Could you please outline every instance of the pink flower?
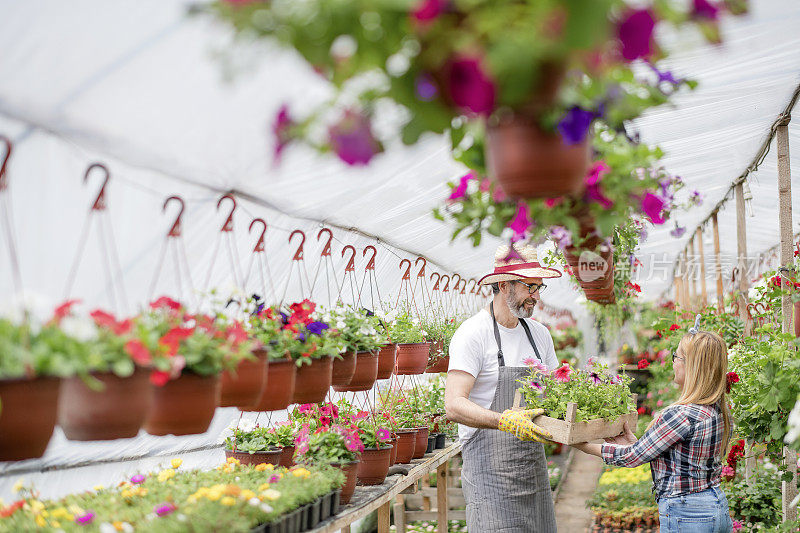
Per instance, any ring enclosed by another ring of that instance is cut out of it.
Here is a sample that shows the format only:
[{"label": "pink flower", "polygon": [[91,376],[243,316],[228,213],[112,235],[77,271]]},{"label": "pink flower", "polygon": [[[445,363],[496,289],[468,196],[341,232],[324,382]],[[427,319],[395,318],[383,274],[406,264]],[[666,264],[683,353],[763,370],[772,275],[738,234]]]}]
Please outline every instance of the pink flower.
[{"label": "pink flower", "polygon": [[602,178],[610,172],[610,167],[602,160],[593,163],[588,172],[585,178],[585,195],[587,199],[599,203],[604,209],[608,209],[613,206],[613,202],[603,194],[600,185]]},{"label": "pink flower", "polygon": [[75,516],[74,521],[79,524],[86,525],[91,524],[95,517],[95,512],[89,511],[84,514],[79,516]]},{"label": "pink flower", "polygon": [[647,393],[646,397],[647,399],[651,399],[653,396],[653,395],[652,391],[651,391]]},{"label": "pink flower", "polygon": [[490,191],[491,186],[491,182],[492,181],[487,178],[483,178],[480,182],[479,189],[482,192],[486,192]]},{"label": "pink flower", "polygon": [[592,367],[597,363],[597,359],[595,356],[591,356],[587,359],[586,364],[586,366],[587,368]]},{"label": "pink flower", "polygon": [[719,7],[706,0],[693,0],[692,16],[698,18],[704,18],[712,20],[717,20],[718,17]]},{"label": "pink flower", "polygon": [[[526,365],[531,367],[534,370],[538,372],[543,374],[547,374],[548,370],[546,366],[538,360],[530,358],[523,361]],[[526,362],[530,359],[530,363]]]},{"label": "pink flower", "polygon": [[737,520],[733,520],[732,525],[732,531],[735,533],[742,529],[744,525],[741,521]]},{"label": "pink flower", "polygon": [[170,360],[171,365],[170,372],[170,377],[173,379],[179,377],[186,364],[185,358],[181,355],[177,355]]},{"label": "pink flower", "polygon": [[175,511],[178,508],[173,504],[167,503],[159,506],[154,507],[153,512],[158,516],[163,516],[168,515]]},{"label": "pink flower", "polygon": [[280,161],[281,156],[284,149],[292,139],[290,130],[295,125],[288,113],[288,106],[284,103],[279,109],[272,126],[272,132],[275,139],[275,145],[273,161],[276,163]]},{"label": "pink flower", "polygon": [[568,363],[564,363],[563,365],[554,371],[554,378],[557,380],[565,383],[570,381],[570,375],[572,371]]},{"label": "pink flower", "polygon": [[153,309],[167,308],[171,310],[176,311],[182,307],[180,303],[166,296],[163,296],[150,303],[150,308]]},{"label": "pink flower", "polygon": [[658,400],[656,403],[657,407],[659,407],[663,406],[663,400]]},{"label": "pink flower", "polygon": [[72,312],[72,307],[77,304],[82,300],[74,299],[72,300],[68,300],[59,305],[54,311],[54,315],[51,321],[55,323],[60,323],[61,320]]},{"label": "pink flower", "polygon": [[521,200],[517,202],[517,210],[513,219],[509,222],[508,226],[514,233],[512,240],[514,242],[524,239],[527,229],[532,225],[529,216],[529,207],[527,203]]},{"label": "pink flower", "polygon": [[531,388],[538,392],[542,392],[544,390],[543,389],[542,385],[535,381],[530,381],[529,384]]},{"label": "pink flower", "polygon": [[139,484],[145,481],[145,479],[146,479],[144,475],[139,474],[133,476],[130,481],[133,484]]},{"label": "pink flower", "polygon": [[662,211],[665,205],[664,199],[650,192],[646,192],[642,198],[641,203],[642,210],[653,223],[657,225],[663,224],[665,220],[662,216]]},{"label": "pink flower", "polygon": [[420,0],[413,9],[412,14],[413,18],[418,22],[427,23],[437,18],[440,14],[444,12],[447,6],[448,2],[447,0]]},{"label": "pink flower", "polygon": [[150,352],[142,342],[138,340],[130,340],[124,345],[124,349],[135,363],[141,366],[147,366],[152,362],[152,358]]},{"label": "pink flower", "polygon": [[537,360],[531,357],[527,357],[529,358],[525,358],[522,362],[527,366],[532,366]]},{"label": "pink flower", "polygon": [[563,201],[563,197],[557,197],[553,198],[547,198],[545,201],[545,206],[548,208],[552,208],[556,206],[561,204]]},{"label": "pink flower", "polygon": [[731,477],[735,475],[735,471],[731,466],[727,465],[724,465],[722,469],[721,474],[722,476],[727,477]]},{"label": "pink flower", "polygon": [[493,192],[493,193],[492,197],[494,201],[499,203],[504,201],[508,198],[507,197],[505,193],[500,186],[496,186]]},{"label": "pink flower", "polygon": [[153,370],[150,375],[149,379],[152,384],[160,387],[165,385],[170,379],[170,373],[158,370]]},{"label": "pink flower", "polygon": [[381,441],[383,441],[390,440],[391,436],[391,434],[388,429],[383,428],[379,428],[376,432],[376,438]]},{"label": "pink flower", "polygon": [[458,200],[466,196],[468,185],[469,180],[475,179],[474,173],[470,172],[460,178],[459,183],[456,187],[454,187],[450,195],[447,200],[451,202]]},{"label": "pink flower", "polygon": [[268,481],[270,483],[274,483],[278,482],[281,479],[279,475],[274,475],[270,477]]},{"label": "pink flower", "polygon": [[298,412],[302,414],[310,414],[314,413],[314,405],[312,404],[307,403],[305,404],[301,404],[298,408]]},{"label": "pink flower", "polygon": [[369,119],[364,115],[352,110],[347,110],[339,122],[329,128],[329,140],[333,150],[341,160],[351,166],[367,164],[375,154],[383,150],[382,146],[373,136]]},{"label": "pink flower", "polygon": [[446,67],[445,74],[449,95],[454,104],[460,108],[481,115],[488,115],[493,111],[495,104],[495,84],[483,70],[478,58],[466,56],[452,59]]},{"label": "pink flower", "polygon": [[627,61],[632,61],[641,57],[649,57],[653,51],[653,32],[655,25],[655,20],[648,9],[630,11],[618,28],[618,37],[622,45],[621,51],[623,58]]},{"label": "pink flower", "polygon": [[366,411],[359,411],[359,412],[355,414],[351,417],[353,421],[366,419],[369,415],[370,414]]}]

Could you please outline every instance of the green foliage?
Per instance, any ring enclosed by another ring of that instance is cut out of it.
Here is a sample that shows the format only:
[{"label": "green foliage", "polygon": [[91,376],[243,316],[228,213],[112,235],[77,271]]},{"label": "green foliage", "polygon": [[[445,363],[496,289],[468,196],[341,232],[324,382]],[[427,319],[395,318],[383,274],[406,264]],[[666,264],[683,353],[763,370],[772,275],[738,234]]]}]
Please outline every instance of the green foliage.
[{"label": "green foliage", "polygon": [[85,362],[89,356],[90,345],[69,335],[56,325],[46,325],[37,330],[33,329],[30,322],[15,324],[10,319],[0,318],[0,379],[10,379],[46,376],[67,377],[87,371]]},{"label": "green foliage", "polygon": [[758,523],[763,527],[772,527],[780,524],[781,512],[781,482],[779,473],[776,469],[759,467],[749,483],[743,479],[739,479],[732,482],[723,484],[723,489],[726,494],[733,517],[745,523],[754,524]]},{"label": "green foliage", "polygon": [[387,318],[388,328],[388,335],[390,340],[395,343],[420,343],[425,342],[428,332],[424,330],[421,321],[408,310],[402,310],[392,321]]},{"label": "green foliage", "polygon": [[364,309],[356,309],[351,306],[340,305],[322,313],[321,319],[332,326],[338,332],[339,338],[345,349],[352,352],[374,351],[387,343],[388,339],[384,329],[378,317]]}]

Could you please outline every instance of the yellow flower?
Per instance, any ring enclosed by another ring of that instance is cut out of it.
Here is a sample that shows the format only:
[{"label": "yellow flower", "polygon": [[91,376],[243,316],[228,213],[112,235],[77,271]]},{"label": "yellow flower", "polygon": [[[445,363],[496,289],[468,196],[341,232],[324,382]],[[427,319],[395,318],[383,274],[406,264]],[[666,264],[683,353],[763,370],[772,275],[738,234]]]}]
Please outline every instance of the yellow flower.
[{"label": "yellow flower", "polygon": [[173,469],[177,469],[181,466],[183,462],[182,459],[178,458],[175,458],[171,460],[171,465]]},{"label": "yellow flower", "polygon": [[105,487],[102,485],[95,485],[93,488],[94,491],[98,492],[104,490]]},{"label": "yellow flower", "polygon": [[270,471],[274,470],[274,466],[270,463],[259,463],[255,468],[256,471],[261,472],[269,470]]},{"label": "yellow flower", "polygon": [[158,474],[158,481],[162,483],[175,476],[175,474],[176,474],[174,469],[170,468],[162,471]]},{"label": "yellow flower", "polygon": [[235,499],[229,496],[225,496],[220,502],[222,505],[231,506],[235,505],[236,501]]},{"label": "yellow flower", "polygon": [[47,523],[45,519],[45,518],[38,514],[35,518],[35,523],[40,527],[46,527]]},{"label": "yellow flower", "polygon": [[51,521],[51,526],[55,528],[59,528],[61,523],[55,520],[53,521]]},{"label": "yellow flower", "polygon": [[38,513],[44,509],[45,505],[41,502],[37,500],[33,500],[31,501],[30,502],[30,507],[33,513]]},{"label": "yellow flower", "polygon": [[263,497],[271,501],[277,500],[281,495],[282,494],[278,491],[273,489],[268,489],[264,491],[263,490],[262,495]]},{"label": "yellow flower", "polygon": [[270,488],[270,484],[268,483],[263,483],[258,487],[258,491],[261,492],[262,492]]},{"label": "yellow flower", "polygon": [[216,501],[219,500],[222,495],[221,491],[211,489],[206,495],[206,498],[212,501]]},{"label": "yellow flower", "polygon": [[71,514],[76,515],[80,515],[84,514],[84,510],[83,509],[76,505],[70,505],[68,508]]},{"label": "yellow flower", "polygon": [[293,470],[292,473],[295,477],[305,478],[309,477],[311,473],[307,469],[300,467],[300,468]]},{"label": "yellow flower", "polygon": [[257,495],[253,492],[254,491],[247,489],[243,489],[245,490],[242,490],[240,495],[242,499],[249,500]]},{"label": "yellow flower", "polygon": [[241,492],[241,488],[238,486],[233,484],[229,484],[225,486],[223,490],[224,494],[232,496],[238,496]]},{"label": "yellow flower", "polygon": [[195,494],[193,494],[187,497],[187,503],[192,504],[196,503],[198,499],[198,496]]},{"label": "yellow flower", "polygon": [[21,478],[14,484],[12,488],[13,492],[17,493],[21,492],[24,488],[24,479]]},{"label": "yellow flower", "polygon": [[59,507],[57,508],[52,510],[50,515],[54,518],[66,518],[71,514],[63,507]]},{"label": "yellow flower", "polygon": [[240,461],[237,459],[233,457],[228,457],[225,461],[229,464],[240,465]]},{"label": "yellow flower", "polygon": [[133,497],[134,495],[132,491],[128,489],[124,489],[121,493],[121,496],[125,499],[129,499]]}]

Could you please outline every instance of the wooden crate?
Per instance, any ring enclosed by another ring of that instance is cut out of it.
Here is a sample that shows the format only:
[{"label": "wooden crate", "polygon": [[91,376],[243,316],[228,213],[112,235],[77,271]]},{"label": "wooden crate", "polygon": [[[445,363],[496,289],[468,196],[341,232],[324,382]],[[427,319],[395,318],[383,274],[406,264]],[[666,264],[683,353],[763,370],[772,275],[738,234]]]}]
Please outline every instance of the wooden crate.
[{"label": "wooden crate", "polygon": [[[567,406],[565,420],[556,419],[542,415],[534,419],[534,423],[551,433],[554,442],[570,445],[576,443],[590,442],[599,439],[614,437],[622,432],[624,423],[628,421],[629,429],[635,430],[639,414],[635,410],[614,420],[606,419],[597,419],[586,421],[576,421],[577,409],[577,403],[571,402]],[[515,395],[514,408],[521,408],[521,391],[517,390]],[[634,405],[636,400],[636,395],[634,395]]]}]

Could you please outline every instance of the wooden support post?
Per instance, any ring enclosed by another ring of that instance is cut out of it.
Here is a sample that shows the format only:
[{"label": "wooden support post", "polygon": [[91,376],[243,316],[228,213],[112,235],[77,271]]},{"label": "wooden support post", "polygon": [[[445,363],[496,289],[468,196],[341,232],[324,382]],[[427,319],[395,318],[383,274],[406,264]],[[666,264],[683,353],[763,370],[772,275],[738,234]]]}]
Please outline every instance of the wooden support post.
[{"label": "wooden support post", "polygon": [[448,508],[449,508],[447,491],[448,481],[448,463],[446,462],[437,467],[437,527],[438,533],[448,533]]},{"label": "wooden support post", "polygon": [[707,296],[706,273],[704,253],[703,238],[702,228],[698,226],[696,233],[696,239],[698,243],[698,248],[700,267],[701,293],[700,300],[700,305],[704,308],[707,304]]},{"label": "wooden support post", "polygon": [[720,253],[719,230],[716,210],[712,216],[712,221],[714,245],[716,280],[717,304],[720,313],[722,313],[724,309],[724,293]]},{"label": "wooden support post", "polygon": [[[791,267],[793,260],[793,250],[791,180],[789,152],[789,134],[788,129],[789,117],[777,127],[776,137],[777,148],[780,243],[780,262],[782,267]],[[782,481],[782,506],[784,522],[792,520],[797,516],[797,508],[789,505],[797,494],[797,452],[784,447],[784,463],[792,471],[796,473],[790,482]],[[788,334],[791,330],[791,319],[792,309],[791,294],[784,292],[782,296],[783,332]],[[786,272],[785,275],[792,276],[793,272]]]},{"label": "wooden support post", "polygon": [[682,302],[683,295],[682,294],[682,281],[680,276],[676,275],[673,280],[673,285],[675,289],[675,302],[678,303]]},{"label": "wooden support post", "polygon": [[689,246],[687,254],[687,265],[686,274],[689,285],[689,308],[693,311],[696,307],[696,302],[698,293],[695,281],[695,268],[696,259],[694,241],[695,236],[693,235],[689,242]]},{"label": "wooden support post", "polygon": [[405,497],[400,493],[396,498],[395,503],[393,507],[393,514],[395,527],[397,533],[406,533],[405,506]]},{"label": "wooden support post", "polygon": [[738,287],[735,288],[740,292],[739,301],[739,307],[740,317],[743,322],[747,322],[747,297],[746,297],[748,286],[747,261],[746,226],[745,215],[745,204],[743,194],[743,185],[740,183],[735,186],[737,241],[737,257]]},{"label": "wooden support post", "polygon": [[351,533],[351,530],[350,525],[346,525],[339,531],[342,533]]},{"label": "wooden support post", "polygon": [[680,283],[681,291],[680,289],[681,298],[679,302],[681,309],[685,311],[688,309],[688,286],[686,280],[686,255],[684,250],[679,256],[679,273]]},{"label": "wooden support post", "polygon": [[392,502],[388,501],[379,507],[377,511],[377,521],[378,533],[389,533],[390,529],[390,508]]}]

